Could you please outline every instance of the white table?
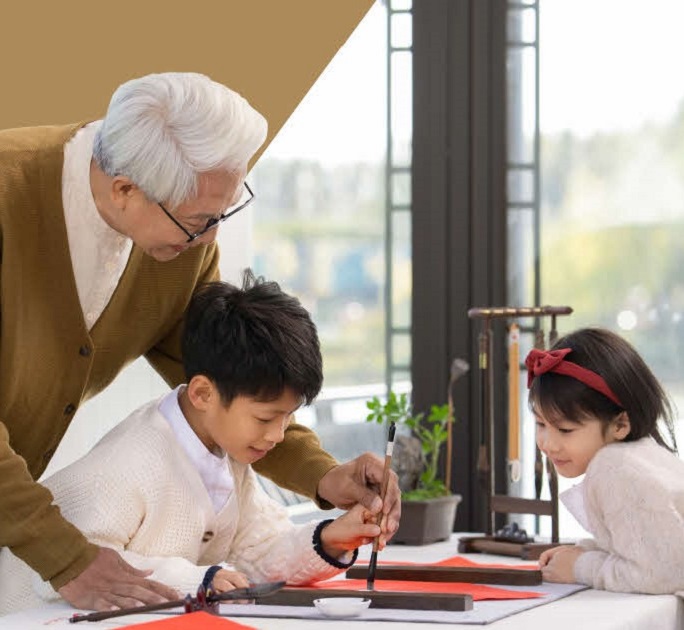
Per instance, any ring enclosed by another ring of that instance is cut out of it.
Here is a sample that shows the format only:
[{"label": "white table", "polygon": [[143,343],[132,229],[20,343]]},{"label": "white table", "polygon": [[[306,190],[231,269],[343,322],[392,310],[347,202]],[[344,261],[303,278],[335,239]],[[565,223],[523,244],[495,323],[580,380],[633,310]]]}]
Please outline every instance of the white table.
[{"label": "white table", "polygon": [[[493,630],[678,630],[684,627],[684,602],[675,596],[631,595],[592,590],[586,590],[554,602],[513,615],[483,627]],[[39,609],[0,618],[0,630],[35,630],[44,628],[50,630],[91,630],[119,628],[163,617],[155,615],[138,615],[92,623],[69,624],[66,620],[74,611],[64,604],[55,604]],[[261,630],[310,630],[323,628],[327,630],[382,630],[401,627],[410,630],[437,630],[441,628],[457,628],[473,630],[481,626],[461,624],[443,624],[367,621],[283,619],[248,617],[239,617],[236,621]],[[414,561],[429,562],[456,555],[456,540],[422,547],[389,546],[383,553],[384,558],[399,561]],[[476,561],[521,564],[520,559],[471,553],[470,558]],[[64,621],[55,621],[62,616]]]}]

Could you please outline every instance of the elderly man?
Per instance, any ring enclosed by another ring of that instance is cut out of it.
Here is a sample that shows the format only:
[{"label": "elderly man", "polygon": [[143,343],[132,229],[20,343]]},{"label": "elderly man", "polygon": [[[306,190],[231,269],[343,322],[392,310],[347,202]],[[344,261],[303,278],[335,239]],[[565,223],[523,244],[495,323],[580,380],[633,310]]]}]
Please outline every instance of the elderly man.
[{"label": "elderly man", "polygon": [[[85,124],[0,131],[0,547],[5,546],[34,569],[74,606],[99,609],[157,602],[176,594],[125,563],[114,551],[91,545],[75,527],[63,519],[49,492],[35,481],[46,467],[79,405],[105,388],[124,366],[143,354],[171,387],[183,382],[179,342],[182,317],[193,290],[201,283],[219,278],[216,227],[251,202],[252,193],[245,179],[248,162],[266,138],[267,122],[242,96],[200,74],[169,73],[146,76],[123,84],[115,91],[104,120]],[[295,423],[287,431],[285,441],[265,458],[257,470],[286,487],[344,509],[359,501],[377,513],[382,504],[375,491],[382,477],[382,460],[368,453],[341,466],[321,448],[315,434]],[[390,536],[399,524],[399,494],[394,477],[382,512],[388,513],[386,532]]]}]

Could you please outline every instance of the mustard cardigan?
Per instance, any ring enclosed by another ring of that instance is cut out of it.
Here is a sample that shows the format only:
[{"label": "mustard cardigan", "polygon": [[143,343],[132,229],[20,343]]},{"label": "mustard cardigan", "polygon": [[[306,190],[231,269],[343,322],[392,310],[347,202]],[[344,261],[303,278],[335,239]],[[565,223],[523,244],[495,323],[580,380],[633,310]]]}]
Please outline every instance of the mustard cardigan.
[{"label": "mustard cardigan", "polygon": [[[218,279],[218,250],[215,244],[191,248],[173,261],[159,263],[134,246],[121,280],[103,314],[89,332],[85,325],[73,274],[62,205],[61,183],[64,145],[82,124],[28,128],[0,131],[0,547],[6,546],[58,589],[83,571],[96,555],[96,548],[62,517],[48,490],[35,481],[45,469],[80,404],[104,389],[126,365],[143,355],[172,388],[184,380],[180,355],[180,336],[183,313],[197,284]],[[319,479],[337,462],[321,449],[316,435],[304,427],[293,423],[284,441],[255,468],[281,485],[314,498]]]}]

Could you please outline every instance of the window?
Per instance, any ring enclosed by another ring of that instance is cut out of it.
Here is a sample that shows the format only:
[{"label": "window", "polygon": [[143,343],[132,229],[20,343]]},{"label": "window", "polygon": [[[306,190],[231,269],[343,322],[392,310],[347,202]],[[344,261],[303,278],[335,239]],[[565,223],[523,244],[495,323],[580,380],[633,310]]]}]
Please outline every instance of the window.
[{"label": "window", "polygon": [[[256,272],[279,282],[283,288],[297,296],[311,313],[318,328],[323,353],[325,381],[324,390],[313,408],[298,413],[298,420],[316,429],[325,448],[342,460],[353,458],[365,450],[383,451],[384,435],[381,427],[365,424],[365,401],[374,395],[382,396],[390,383],[403,392],[408,388],[410,363],[409,322],[411,287],[410,217],[411,27],[410,1],[390,3],[376,2],[261,157],[250,175],[257,197],[253,217],[253,265]],[[393,105],[388,110],[388,92]],[[388,51],[388,30],[392,47]]]},{"label": "window", "polygon": [[[526,64],[514,67],[510,85],[519,87],[513,91],[510,134],[533,163],[528,175],[509,175],[517,181],[514,195],[509,188],[509,240],[518,256],[510,267],[509,286],[517,287],[515,296],[532,300],[537,280],[540,304],[570,304],[575,314],[559,320],[560,333],[591,324],[615,330],[635,345],[683,413],[684,409],[684,283],[682,279],[684,216],[684,86],[678,79],[684,45],[677,28],[684,18],[684,7],[677,0],[655,0],[647,5],[634,1],[615,3],[580,0],[541,0],[531,8],[509,8],[511,20],[517,22],[518,34],[539,41],[539,102],[535,102],[535,68],[533,54]],[[567,513],[561,517],[561,537],[576,537],[584,533]],[[538,211],[538,275],[535,279],[534,242],[534,204]],[[516,217],[515,201],[529,206],[529,217],[523,229]],[[535,118],[539,129],[539,160],[534,164]],[[525,436],[528,454],[533,447],[533,430]],[[578,481],[560,479],[561,490]],[[535,198],[535,167],[538,171],[539,195]],[[534,24],[538,6],[538,34]],[[680,442],[684,439],[679,421]]]}]

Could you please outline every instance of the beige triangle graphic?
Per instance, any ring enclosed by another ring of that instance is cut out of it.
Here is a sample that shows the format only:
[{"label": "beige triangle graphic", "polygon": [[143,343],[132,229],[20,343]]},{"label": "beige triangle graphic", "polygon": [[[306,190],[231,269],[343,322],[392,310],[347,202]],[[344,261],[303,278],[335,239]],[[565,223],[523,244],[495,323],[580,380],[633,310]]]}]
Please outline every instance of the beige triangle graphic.
[{"label": "beige triangle graphic", "polygon": [[199,71],[243,94],[270,121],[266,147],[373,4],[373,0],[187,0],[118,0],[114,3],[101,3],[90,0],[66,0],[57,3],[40,0],[16,0],[3,3],[0,45],[0,72],[3,98],[0,104],[0,128],[66,123],[103,117],[113,89],[128,79],[154,72],[173,71]]}]

